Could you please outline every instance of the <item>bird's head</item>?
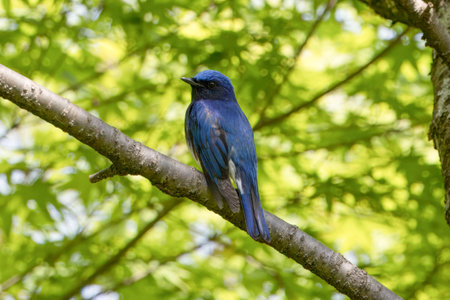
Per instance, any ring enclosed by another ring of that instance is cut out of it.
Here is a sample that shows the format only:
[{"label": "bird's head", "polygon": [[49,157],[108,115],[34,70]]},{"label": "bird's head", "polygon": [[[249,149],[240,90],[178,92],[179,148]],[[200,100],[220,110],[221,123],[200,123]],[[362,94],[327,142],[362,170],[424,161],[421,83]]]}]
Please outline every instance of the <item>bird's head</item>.
[{"label": "bird's head", "polygon": [[182,77],[181,79],[192,86],[192,101],[200,100],[204,99],[211,100],[236,101],[234,90],[233,86],[229,78],[217,71],[211,70],[207,70],[199,73],[192,78]]}]

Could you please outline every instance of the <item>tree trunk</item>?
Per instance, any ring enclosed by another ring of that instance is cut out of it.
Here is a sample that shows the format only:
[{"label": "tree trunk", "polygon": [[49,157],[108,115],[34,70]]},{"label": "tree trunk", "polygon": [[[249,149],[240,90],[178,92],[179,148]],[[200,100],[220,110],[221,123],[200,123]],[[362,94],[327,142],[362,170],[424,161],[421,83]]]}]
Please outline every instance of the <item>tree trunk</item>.
[{"label": "tree trunk", "polygon": [[397,1],[389,0],[360,0],[374,9],[377,13],[386,18],[394,21],[398,21],[418,28],[423,31],[425,40],[427,45],[433,47],[433,60],[431,74],[431,78],[434,89],[434,106],[432,123],[430,127],[429,138],[433,140],[435,148],[438,150],[441,162],[445,191],[445,219],[450,226],[450,2],[445,0],[434,0],[430,1],[414,0],[401,0]]},{"label": "tree trunk", "polygon": [[429,136],[434,142],[434,147],[438,150],[440,157],[445,190],[445,217],[448,224],[450,225],[450,70],[447,64],[439,57],[435,57],[433,61],[431,76],[434,88],[434,101],[433,120],[430,129]]}]

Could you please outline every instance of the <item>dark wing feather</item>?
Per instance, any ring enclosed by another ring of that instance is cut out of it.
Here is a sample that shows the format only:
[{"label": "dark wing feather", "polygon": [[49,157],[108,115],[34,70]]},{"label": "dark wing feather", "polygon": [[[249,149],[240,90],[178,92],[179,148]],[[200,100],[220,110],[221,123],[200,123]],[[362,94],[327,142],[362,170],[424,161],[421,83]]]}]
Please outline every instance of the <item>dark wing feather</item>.
[{"label": "dark wing feather", "polygon": [[207,106],[200,102],[192,102],[186,113],[185,129],[188,145],[197,161],[201,166],[204,173],[210,189],[219,207],[223,208],[223,198],[226,200],[231,210],[236,213],[240,210],[239,198],[233,187],[229,178],[229,171],[228,167],[229,155],[229,148],[227,143],[226,132],[220,125],[219,115],[215,115],[213,111],[209,110]]},{"label": "dark wing feather", "polygon": [[228,133],[230,152],[229,156],[234,166],[233,175],[238,187],[247,228],[249,235],[256,240],[260,237],[267,242],[270,242],[270,234],[265,219],[263,210],[261,206],[258,189],[257,176],[257,160],[252,129],[246,117],[240,109],[236,109],[235,111],[227,114],[227,118],[228,122],[223,123],[224,130]]}]

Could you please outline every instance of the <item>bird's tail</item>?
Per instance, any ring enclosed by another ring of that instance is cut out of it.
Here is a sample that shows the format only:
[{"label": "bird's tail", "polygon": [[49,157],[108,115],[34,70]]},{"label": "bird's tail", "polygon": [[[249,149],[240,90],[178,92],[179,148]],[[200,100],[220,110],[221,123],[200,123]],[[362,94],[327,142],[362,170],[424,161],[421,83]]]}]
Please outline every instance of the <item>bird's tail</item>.
[{"label": "bird's tail", "polygon": [[257,186],[253,186],[250,190],[250,194],[241,194],[242,205],[244,213],[245,220],[247,228],[247,231],[252,238],[256,240],[261,236],[266,242],[270,242],[270,237],[268,228],[265,220],[263,211],[259,197],[258,190]]}]

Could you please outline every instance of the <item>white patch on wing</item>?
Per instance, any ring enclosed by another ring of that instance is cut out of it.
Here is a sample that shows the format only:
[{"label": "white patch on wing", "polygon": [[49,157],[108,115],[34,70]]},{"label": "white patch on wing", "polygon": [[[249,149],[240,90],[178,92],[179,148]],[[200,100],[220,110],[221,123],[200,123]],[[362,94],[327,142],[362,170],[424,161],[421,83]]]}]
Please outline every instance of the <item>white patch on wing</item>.
[{"label": "white patch on wing", "polygon": [[229,174],[230,176],[236,184],[240,192],[241,191],[242,193],[243,189],[242,186],[242,182],[240,178],[236,178],[236,167],[233,161],[230,159],[228,163],[229,169]]},{"label": "white patch on wing", "polygon": [[190,151],[190,152],[192,156],[193,156],[195,161],[196,161],[199,166],[201,166],[200,160],[195,154],[191,148]]},{"label": "white patch on wing", "polygon": [[187,140],[187,143],[189,151],[194,159],[197,163],[200,167],[201,166],[199,158],[195,154],[193,148],[193,146],[190,140]]}]

